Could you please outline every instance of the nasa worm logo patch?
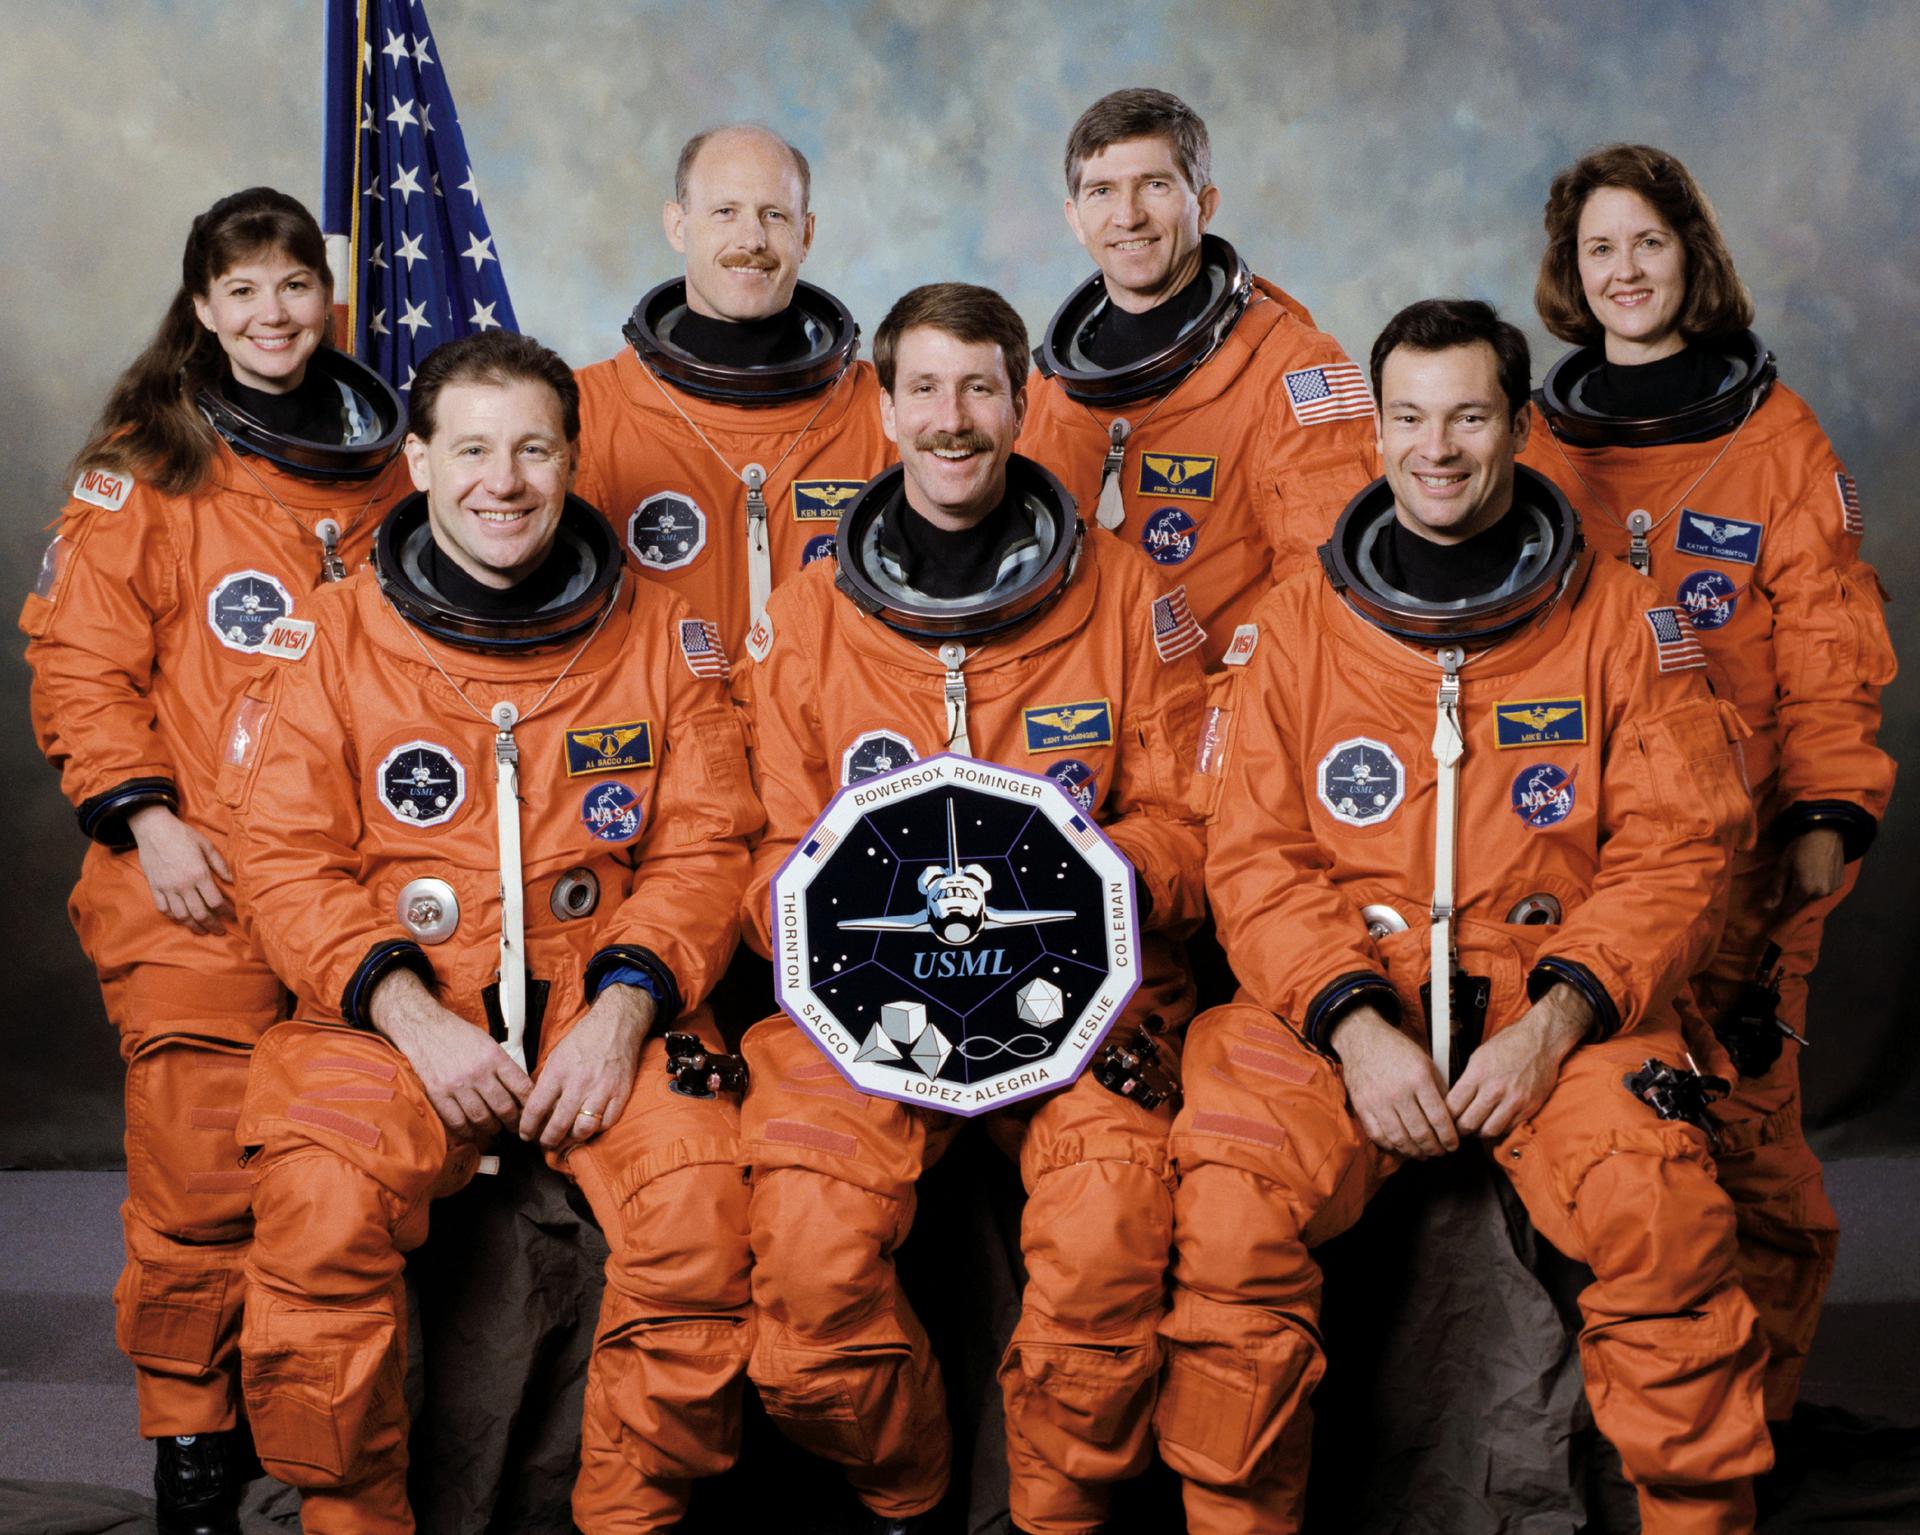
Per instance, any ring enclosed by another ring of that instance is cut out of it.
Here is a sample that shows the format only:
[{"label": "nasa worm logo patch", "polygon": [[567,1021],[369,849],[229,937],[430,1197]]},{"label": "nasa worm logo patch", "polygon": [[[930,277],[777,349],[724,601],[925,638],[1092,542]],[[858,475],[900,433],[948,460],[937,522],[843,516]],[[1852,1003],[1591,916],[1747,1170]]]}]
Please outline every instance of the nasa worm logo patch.
[{"label": "nasa worm logo patch", "polygon": [[1098,792],[1097,779],[1090,765],[1078,759],[1068,758],[1054,762],[1045,771],[1045,776],[1055,781],[1083,811],[1090,812],[1095,808]]},{"label": "nasa worm logo patch", "polygon": [[465,801],[465,771],[452,750],[432,741],[413,740],[393,748],[380,762],[374,777],[379,799],[388,812],[404,826],[429,827],[446,823]]},{"label": "nasa worm logo patch", "polygon": [[905,738],[890,731],[875,730],[860,733],[842,753],[841,784],[846,786],[889,773],[918,759],[918,754]]},{"label": "nasa worm logo patch", "polygon": [[696,558],[705,546],[708,534],[708,517],[688,496],[674,492],[659,492],[644,498],[629,517],[627,540],[629,548],[639,562],[658,571],[680,569]]},{"label": "nasa worm logo patch", "polygon": [[1516,777],[1510,790],[1513,811],[1530,827],[1537,830],[1548,828],[1565,820],[1575,807],[1574,775],[1553,764],[1542,763],[1526,767]]},{"label": "nasa worm logo patch", "polygon": [[626,784],[619,782],[604,782],[589,788],[582,800],[581,819],[587,830],[596,838],[611,842],[627,842],[640,832],[642,817],[638,796]]},{"label": "nasa worm logo patch", "polygon": [[214,587],[207,598],[207,620],[222,646],[250,654],[259,652],[277,621],[292,615],[293,599],[286,587],[274,575],[251,569],[226,574]]},{"label": "nasa worm logo patch", "polygon": [[1722,571],[1707,569],[1694,572],[1683,580],[1676,594],[1677,603],[1688,613],[1696,630],[1714,630],[1724,626],[1733,617],[1737,603],[1738,591],[1732,579]]},{"label": "nasa worm logo patch", "polygon": [[1156,562],[1164,565],[1181,564],[1195,552],[1198,534],[1196,521],[1179,507],[1162,507],[1149,516],[1142,528],[1140,540],[1144,551]]},{"label": "nasa worm logo patch", "polygon": [[1405,797],[1405,772],[1399,759],[1387,744],[1365,737],[1340,741],[1323,756],[1316,776],[1319,799],[1336,820],[1356,827],[1380,824],[1396,810]]}]

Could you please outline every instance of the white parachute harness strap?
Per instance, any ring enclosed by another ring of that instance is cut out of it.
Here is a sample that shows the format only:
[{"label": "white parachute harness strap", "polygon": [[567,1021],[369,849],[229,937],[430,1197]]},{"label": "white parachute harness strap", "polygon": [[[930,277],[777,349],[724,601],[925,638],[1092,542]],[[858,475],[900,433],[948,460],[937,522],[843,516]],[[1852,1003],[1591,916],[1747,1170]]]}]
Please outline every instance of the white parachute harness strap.
[{"label": "white parachute harness strap", "polygon": [[1452,1043],[1451,993],[1454,969],[1455,861],[1456,853],[1459,767],[1466,750],[1459,717],[1460,670],[1466,660],[1460,647],[1443,648],[1436,658],[1443,674],[1436,698],[1436,726],[1431,748],[1437,771],[1433,897],[1430,910],[1430,1051],[1443,1080],[1450,1082]]},{"label": "white parachute harness strap", "polygon": [[1629,534],[1629,561],[1633,569],[1644,575],[1649,573],[1651,565],[1650,538],[1667,523],[1715,469],[1740,436],[1761,400],[1763,394],[1757,393],[1747,411],[1714,458],[1657,520],[1645,509],[1634,508],[1624,520],[1614,512],[1568,456],[1558,437],[1549,429],[1547,434],[1562,462],[1586,491],[1595,509]]},{"label": "white parachute harness strap", "polygon": [[1096,522],[1102,528],[1112,530],[1123,526],[1125,514],[1120,482],[1120,477],[1125,458],[1127,439],[1132,429],[1130,422],[1121,416],[1110,424],[1110,446],[1105,456],[1102,483],[1096,510]]},{"label": "white parachute harness strap", "polygon": [[518,747],[512,731],[541,710],[599,634],[616,605],[618,589],[584,640],[534,704],[523,713],[504,700],[487,712],[480,709],[401,615],[395,613],[426,659],[471,712],[495,728],[494,751],[496,763],[496,827],[502,907],[499,977],[499,1006],[506,1038],[501,1046],[522,1070],[530,1070],[524,1051],[527,985],[524,915],[524,894],[519,812]]},{"label": "white parachute harness strap", "polygon": [[950,642],[939,647],[938,658],[945,669],[945,697],[947,728],[946,750],[965,756],[972,756],[967,711],[967,691],[962,668],[968,657],[967,649],[959,643]]},{"label": "white parachute harness strap", "polygon": [[527,991],[524,900],[518,771],[519,749],[512,732],[520,717],[513,704],[503,701],[493,707],[490,718],[496,729],[494,752],[496,764],[496,829],[500,868],[501,928],[499,947],[499,1007],[504,1031],[503,1050],[524,1071],[529,1069],[525,1054]]},{"label": "white parachute harness strap", "polygon": [[753,463],[737,470],[679,403],[665,382],[649,367],[645,370],[669,405],[721,465],[745,486],[749,565],[750,627],[760,624],[772,583],[768,510],[763,487],[799,446],[853,370],[845,368],[825,392],[818,407],[769,469]]}]

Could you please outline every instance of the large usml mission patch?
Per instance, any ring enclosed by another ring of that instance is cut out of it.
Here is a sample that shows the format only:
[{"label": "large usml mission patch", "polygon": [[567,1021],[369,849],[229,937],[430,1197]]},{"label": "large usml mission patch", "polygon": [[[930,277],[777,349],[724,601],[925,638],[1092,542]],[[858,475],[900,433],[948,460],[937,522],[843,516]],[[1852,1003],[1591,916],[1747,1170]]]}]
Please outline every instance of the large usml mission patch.
[{"label": "large usml mission patch", "polygon": [[867,1092],[968,1117],[1064,1086],[1078,1075],[1140,984],[1132,867],[1057,782],[967,758],[942,754],[843,789],[780,869],[771,888],[777,992],[783,1009],[856,1087]]}]

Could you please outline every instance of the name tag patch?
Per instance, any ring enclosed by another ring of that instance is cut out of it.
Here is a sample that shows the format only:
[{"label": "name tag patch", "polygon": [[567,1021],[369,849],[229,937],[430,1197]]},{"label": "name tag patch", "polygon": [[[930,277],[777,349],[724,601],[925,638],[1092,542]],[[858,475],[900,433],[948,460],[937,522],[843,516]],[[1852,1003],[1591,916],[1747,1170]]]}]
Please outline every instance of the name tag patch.
[{"label": "name tag patch", "polygon": [[865,481],[846,479],[811,479],[793,481],[793,516],[797,521],[836,521],[844,508],[864,489]]},{"label": "name tag patch", "polygon": [[566,770],[569,777],[653,767],[655,758],[650,721],[642,720],[568,730],[565,735]]},{"label": "name tag patch", "polygon": [[1214,499],[1218,456],[1174,454],[1142,454],[1137,492],[1148,497],[1210,501]]},{"label": "name tag patch", "polygon": [[1026,749],[1028,753],[1042,753],[1083,746],[1110,745],[1113,740],[1111,708],[1107,699],[1044,706],[1023,711]]},{"label": "name tag patch", "polygon": [[1522,748],[1557,743],[1581,743],[1587,740],[1584,710],[1584,696],[1568,698],[1498,702],[1495,706],[1496,726],[1496,747],[1500,749]]},{"label": "name tag patch", "polygon": [[1763,528],[1763,524],[1726,518],[1714,518],[1683,508],[1679,516],[1674,546],[1678,551],[1750,566],[1756,564]]}]

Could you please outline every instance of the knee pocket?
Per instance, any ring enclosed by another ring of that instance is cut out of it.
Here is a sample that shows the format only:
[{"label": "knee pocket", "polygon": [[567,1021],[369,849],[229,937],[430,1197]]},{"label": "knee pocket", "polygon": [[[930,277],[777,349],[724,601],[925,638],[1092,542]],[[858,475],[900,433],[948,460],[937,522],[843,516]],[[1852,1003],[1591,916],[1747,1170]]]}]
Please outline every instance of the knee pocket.
[{"label": "knee pocket", "polygon": [[[1015,1340],[999,1373],[1013,1420],[1037,1416],[1051,1429],[1074,1441],[1103,1446],[1115,1445],[1151,1404],[1151,1393],[1159,1371],[1159,1348],[1155,1341],[1115,1347]],[[1027,1438],[1036,1437],[1029,1423]]]},{"label": "knee pocket", "polygon": [[242,1350],[242,1385],[255,1445],[263,1465],[274,1477],[297,1487],[331,1487],[351,1479],[370,1420],[401,1413],[402,1365],[398,1341],[398,1287],[369,1308],[355,1310],[298,1307],[256,1296],[249,1309]]},{"label": "knee pocket", "polygon": [[1258,1480],[1296,1416],[1304,1410],[1325,1369],[1324,1351],[1316,1329],[1304,1318],[1253,1306],[1223,1305],[1180,1290],[1166,1329],[1171,1344],[1154,1420],[1164,1459],[1180,1474],[1211,1485],[1247,1486]]},{"label": "knee pocket", "polygon": [[760,1174],[749,1197],[755,1299],[762,1309],[804,1337],[828,1337],[864,1322],[883,1309],[895,1286],[891,1274],[892,1253],[911,1225],[912,1201],[894,1199],[805,1168],[778,1168]]},{"label": "knee pocket", "polygon": [[170,1362],[204,1369],[212,1363],[223,1338],[229,1336],[230,1317],[238,1315],[240,1290],[228,1291],[235,1280],[225,1267],[192,1267],[130,1256],[116,1288],[116,1340],[123,1353],[140,1362]]},{"label": "knee pocket", "polygon": [[633,1313],[630,1303],[610,1292],[595,1352],[583,1433],[618,1440],[621,1453],[645,1475],[658,1479],[688,1479],[718,1474],[732,1464],[739,1446],[740,1394],[736,1382],[746,1366],[752,1336],[745,1318],[659,1318]]}]

